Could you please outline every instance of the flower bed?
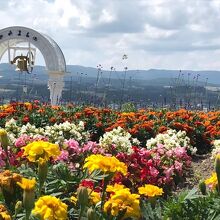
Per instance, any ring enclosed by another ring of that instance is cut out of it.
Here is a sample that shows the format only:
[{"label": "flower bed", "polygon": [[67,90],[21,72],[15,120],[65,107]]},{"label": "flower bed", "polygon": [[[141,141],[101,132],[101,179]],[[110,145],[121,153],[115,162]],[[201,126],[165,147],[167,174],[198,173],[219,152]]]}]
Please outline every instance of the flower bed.
[{"label": "flower bed", "polygon": [[[108,109],[100,109],[84,107],[62,106],[53,107],[36,102],[32,103],[15,103],[0,107],[1,128],[0,133],[0,159],[1,179],[0,184],[2,196],[0,198],[3,203],[0,214],[3,219],[48,219],[53,215],[52,219],[124,219],[129,218],[138,219],[146,215],[145,210],[154,209],[158,197],[167,197],[179,182],[183,181],[191,163],[191,155],[197,151],[201,152],[212,148],[212,141],[218,138],[218,122],[219,112],[199,113],[182,110],[174,112],[141,110],[136,112],[122,113]],[[218,141],[214,141],[213,155],[219,153]]]},{"label": "flower bed", "polygon": [[161,133],[169,129],[185,131],[190,140],[193,147],[196,147],[199,153],[210,151],[212,141],[220,138],[220,111],[210,112],[201,112],[189,111],[182,109],[176,111],[160,110],[156,111],[148,110],[142,110],[127,113],[115,111],[110,109],[100,109],[92,107],[83,107],[70,105],[62,106],[56,106],[52,107],[46,104],[42,104],[37,101],[31,103],[14,103],[0,107],[0,126],[4,128],[6,121],[12,118],[14,118],[19,126],[29,123],[36,126],[36,128],[48,125],[54,125],[55,123],[59,124],[67,121],[76,124],[80,121],[84,121],[85,130],[90,132],[92,141],[98,141],[101,136],[107,131],[111,131],[115,128],[119,127],[123,128],[131,134],[132,138],[136,138],[140,141],[142,146],[146,146],[146,141],[151,138],[156,136],[156,134]]}]

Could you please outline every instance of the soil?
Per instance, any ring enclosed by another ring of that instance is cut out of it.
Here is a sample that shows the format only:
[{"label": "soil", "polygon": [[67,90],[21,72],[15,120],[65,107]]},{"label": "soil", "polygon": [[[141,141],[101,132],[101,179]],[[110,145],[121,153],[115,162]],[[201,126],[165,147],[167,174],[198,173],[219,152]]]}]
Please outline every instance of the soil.
[{"label": "soil", "polygon": [[211,154],[209,153],[210,154],[201,155],[197,155],[192,158],[192,161],[191,168],[186,176],[186,178],[184,182],[179,184],[177,188],[177,192],[186,189],[191,189],[195,187],[198,188],[198,186],[199,182],[208,178],[211,176],[212,172],[214,172],[214,161],[215,160],[211,159]]}]

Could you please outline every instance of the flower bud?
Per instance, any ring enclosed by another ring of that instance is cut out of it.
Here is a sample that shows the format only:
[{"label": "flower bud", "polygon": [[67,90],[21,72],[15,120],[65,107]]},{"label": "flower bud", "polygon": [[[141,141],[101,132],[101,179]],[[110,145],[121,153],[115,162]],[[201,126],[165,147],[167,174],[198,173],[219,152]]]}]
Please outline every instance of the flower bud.
[{"label": "flower bud", "polygon": [[97,217],[95,211],[90,207],[87,211],[87,219],[89,220],[93,220],[97,219]]},{"label": "flower bud", "polygon": [[216,157],[215,162],[215,170],[217,175],[218,185],[217,190],[218,188],[218,192],[220,195],[220,155],[219,153]]},{"label": "flower bud", "polygon": [[28,220],[32,209],[33,209],[34,205],[35,195],[35,190],[36,180],[34,179],[29,180],[31,179],[22,178],[21,182],[17,182],[17,183],[23,190],[23,204],[25,209],[26,215],[26,219]]},{"label": "flower bud", "polygon": [[4,149],[5,150],[7,150],[7,148],[9,144],[8,138],[6,130],[2,129],[0,129],[0,142],[2,146]]},{"label": "flower bud", "polygon": [[89,197],[87,188],[82,186],[78,188],[77,191],[77,201],[78,201],[80,205],[85,206],[87,205],[89,201]]},{"label": "flower bud", "polygon": [[201,181],[199,184],[199,188],[202,194],[205,195],[206,193],[206,185],[204,181]]},{"label": "flower bud", "polygon": [[220,155],[219,153],[216,157],[215,162],[215,170],[218,176],[219,174],[220,176]]},{"label": "flower bud", "polygon": [[22,201],[18,201],[15,205],[15,214],[17,215],[22,209]]}]

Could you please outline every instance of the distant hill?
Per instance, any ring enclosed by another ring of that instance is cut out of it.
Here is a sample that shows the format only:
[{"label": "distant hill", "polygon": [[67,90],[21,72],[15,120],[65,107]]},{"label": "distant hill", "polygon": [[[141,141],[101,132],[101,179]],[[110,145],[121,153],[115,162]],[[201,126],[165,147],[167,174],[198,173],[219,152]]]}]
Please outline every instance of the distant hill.
[{"label": "distant hill", "polygon": [[[128,70],[126,74],[126,80],[132,80],[143,81],[141,83],[148,85],[153,85],[151,84],[160,85],[166,85],[166,86],[183,81],[186,83],[190,81],[193,82],[197,81],[197,85],[206,85],[206,81],[209,86],[220,86],[220,71],[200,71],[182,70],[181,72],[178,70],[148,69],[150,70]],[[82,73],[83,76],[89,78],[97,78],[97,69],[92,67],[87,67],[76,65],[67,65],[67,73],[64,80],[68,80],[71,76],[76,78]],[[6,81],[8,82],[18,76],[13,66],[5,63],[1,63],[0,66],[0,82]],[[32,77],[36,77],[39,83],[45,82],[46,84],[48,78],[45,67],[41,66],[35,66],[33,71],[32,76],[27,75],[27,81]],[[123,80],[124,76],[124,71],[113,71],[110,78],[114,79]],[[103,70],[101,75],[104,79],[109,77],[110,70]]]}]

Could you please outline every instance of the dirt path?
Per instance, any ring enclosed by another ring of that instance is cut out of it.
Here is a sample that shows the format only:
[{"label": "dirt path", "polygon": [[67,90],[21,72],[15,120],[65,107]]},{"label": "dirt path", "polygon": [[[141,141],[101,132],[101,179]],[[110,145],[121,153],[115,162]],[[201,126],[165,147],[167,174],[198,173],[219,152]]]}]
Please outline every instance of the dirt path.
[{"label": "dirt path", "polygon": [[179,184],[177,188],[177,192],[181,191],[185,189],[191,189],[194,187],[198,187],[199,182],[208,178],[211,176],[212,172],[214,172],[214,160],[211,159],[211,154],[208,154],[204,155],[198,155],[192,158],[192,161],[191,168],[184,182]]}]

